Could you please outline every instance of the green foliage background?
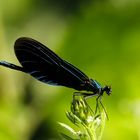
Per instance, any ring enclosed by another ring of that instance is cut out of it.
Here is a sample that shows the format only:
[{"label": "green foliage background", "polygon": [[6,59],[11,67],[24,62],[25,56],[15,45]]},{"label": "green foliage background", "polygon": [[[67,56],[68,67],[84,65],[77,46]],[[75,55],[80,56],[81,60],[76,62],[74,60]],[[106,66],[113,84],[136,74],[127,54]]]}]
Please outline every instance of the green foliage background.
[{"label": "green foliage background", "polygon": [[[113,91],[111,96],[104,95],[103,102],[107,109],[109,117],[103,136],[103,140],[125,140],[139,140],[140,138],[140,55],[140,1],[136,0],[86,0],[88,1],[80,0],[70,0],[72,1],[64,0],[19,0],[9,1],[11,0],[0,0],[0,60],[6,60],[15,64],[19,64],[15,56],[13,46],[16,39],[23,36],[31,37],[45,44],[63,58],[67,60],[76,66],[92,78],[97,80],[103,85],[111,85]],[[0,67],[0,140],[44,140],[54,138],[58,139],[57,130],[55,122],[59,121],[69,124],[64,112],[69,109],[69,105],[71,101],[74,90],[63,87],[55,87],[44,84],[23,73]],[[95,98],[89,100],[91,106],[95,104]]]}]

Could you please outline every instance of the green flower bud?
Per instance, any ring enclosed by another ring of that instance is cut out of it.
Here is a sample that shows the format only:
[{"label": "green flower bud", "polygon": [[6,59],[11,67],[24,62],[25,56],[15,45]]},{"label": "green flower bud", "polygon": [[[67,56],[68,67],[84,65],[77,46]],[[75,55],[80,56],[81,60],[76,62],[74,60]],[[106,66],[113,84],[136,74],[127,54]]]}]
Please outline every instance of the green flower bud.
[{"label": "green flower bud", "polygon": [[87,104],[86,99],[85,101],[84,97],[80,96],[76,97],[78,96],[74,96],[73,100],[71,104],[71,112],[80,119],[83,123],[87,124],[88,123],[87,118],[88,120],[88,116],[90,113],[90,109],[88,105]]}]

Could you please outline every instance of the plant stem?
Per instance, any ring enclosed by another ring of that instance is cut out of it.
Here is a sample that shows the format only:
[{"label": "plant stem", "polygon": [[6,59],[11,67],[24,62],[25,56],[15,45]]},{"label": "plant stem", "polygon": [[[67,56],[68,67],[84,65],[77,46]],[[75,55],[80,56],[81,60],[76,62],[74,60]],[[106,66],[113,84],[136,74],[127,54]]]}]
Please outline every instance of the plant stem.
[{"label": "plant stem", "polygon": [[101,140],[105,126],[106,119],[106,115],[105,112],[102,112],[101,115],[102,120],[101,118],[102,122],[101,124],[100,128],[101,126],[100,130],[101,130],[99,135],[98,140]]},{"label": "plant stem", "polygon": [[95,131],[90,129],[88,126],[86,129],[88,134],[90,138],[90,140],[97,140]]},{"label": "plant stem", "polygon": [[95,128],[92,127],[91,129],[91,127],[84,124],[82,124],[86,131],[90,140],[97,140],[95,129]]}]

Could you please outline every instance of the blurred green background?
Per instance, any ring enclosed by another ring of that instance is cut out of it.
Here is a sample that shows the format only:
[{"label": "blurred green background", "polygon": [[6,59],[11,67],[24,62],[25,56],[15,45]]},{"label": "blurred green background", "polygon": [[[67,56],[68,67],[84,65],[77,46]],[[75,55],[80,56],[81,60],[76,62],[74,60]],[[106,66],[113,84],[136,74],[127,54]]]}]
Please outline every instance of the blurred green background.
[{"label": "blurred green background", "polygon": [[[103,104],[106,106],[109,117],[109,121],[107,121],[103,136],[103,140],[140,140],[140,1],[138,0],[65,0],[0,0],[0,60],[5,60],[19,65],[18,61],[15,56],[13,46],[16,39],[23,36],[31,37],[43,43],[53,50],[63,58],[76,66],[89,76],[98,81],[103,85],[111,85],[113,91],[111,96],[104,95]],[[40,82],[31,77],[26,74],[8,69],[0,66],[0,140],[36,140],[57,139],[58,137],[56,130],[56,122],[58,121],[71,124],[65,116],[65,111],[69,110],[69,106],[72,99],[72,94],[75,90],[61,87],[50,86]],[[95,104],[95,99],[93,98],[89,100],[91,104]]]}]

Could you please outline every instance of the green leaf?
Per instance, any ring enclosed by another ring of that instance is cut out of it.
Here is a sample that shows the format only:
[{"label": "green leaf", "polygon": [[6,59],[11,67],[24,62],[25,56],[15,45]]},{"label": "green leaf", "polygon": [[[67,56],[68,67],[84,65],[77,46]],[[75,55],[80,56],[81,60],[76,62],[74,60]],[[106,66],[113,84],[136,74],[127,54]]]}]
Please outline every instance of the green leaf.
[{"label": "green leaf", "polygon": [[69,140],[77,140],[79,139],[74,139],[63,133],[60,133],[60,134],[64,139]]}]

